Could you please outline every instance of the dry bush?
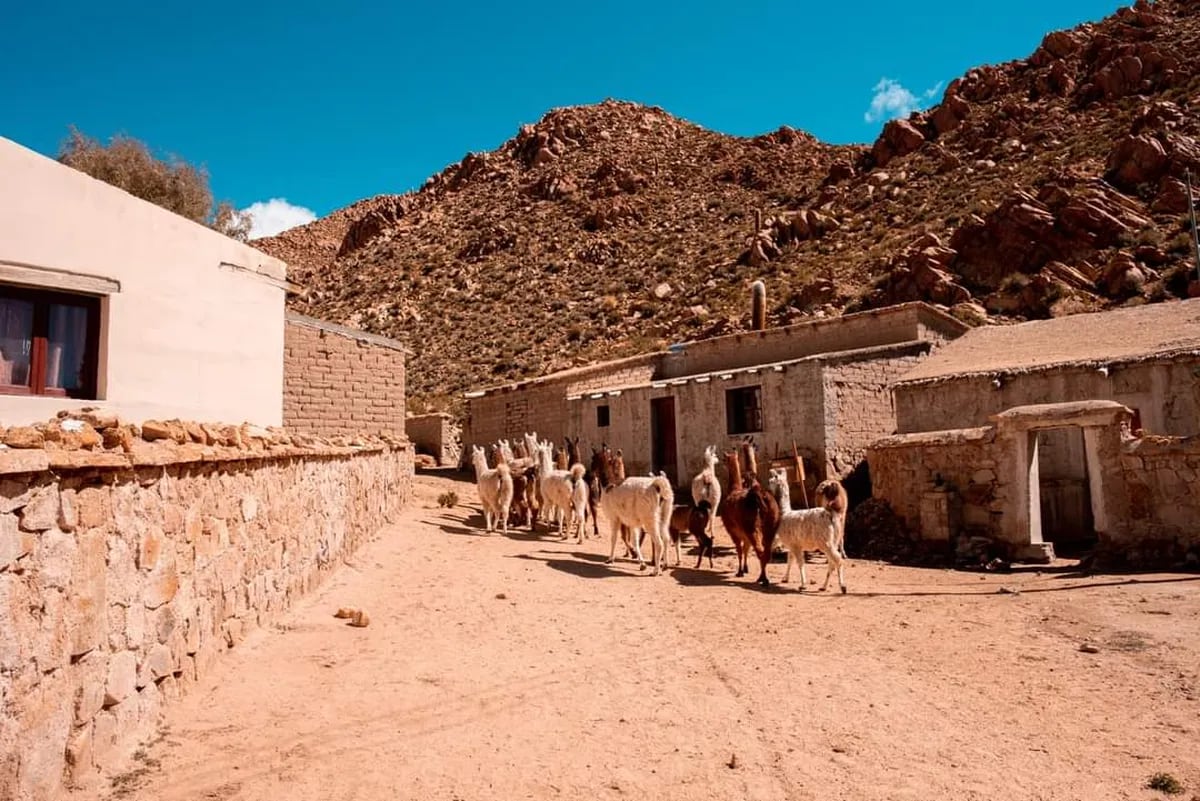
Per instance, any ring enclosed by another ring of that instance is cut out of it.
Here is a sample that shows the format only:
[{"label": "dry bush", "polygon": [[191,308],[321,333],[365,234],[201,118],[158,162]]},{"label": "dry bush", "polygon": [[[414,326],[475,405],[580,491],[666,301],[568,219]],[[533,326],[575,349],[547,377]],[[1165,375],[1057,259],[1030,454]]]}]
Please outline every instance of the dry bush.
[{"label": "dry bush", "polygon": [[241,241],[248,239],[251,223],[249,215],[237,213],[231,204],[224,202],[215,205],[207,171],[187,163],[173,156],[163,159],[156,158],[144,142],[124,135],[114,136],[107,146],[87,136],[72,126],[68,137],[60,149],[58,160],[64,164],[126,191],[133,195]]}]

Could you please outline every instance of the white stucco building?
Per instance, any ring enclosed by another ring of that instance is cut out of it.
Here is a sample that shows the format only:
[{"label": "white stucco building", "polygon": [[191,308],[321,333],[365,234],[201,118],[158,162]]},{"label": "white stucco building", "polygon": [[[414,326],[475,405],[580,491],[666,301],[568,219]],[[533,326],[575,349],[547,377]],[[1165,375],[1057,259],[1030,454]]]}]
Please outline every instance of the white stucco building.
[{"label": "white stucco building", "polygon": [[283,414],[285,263],[0,137],[0,424],[9,426],[46,420],[61,409],[87,405],[110,407],[130,420],[173,418],[279,425]]}]

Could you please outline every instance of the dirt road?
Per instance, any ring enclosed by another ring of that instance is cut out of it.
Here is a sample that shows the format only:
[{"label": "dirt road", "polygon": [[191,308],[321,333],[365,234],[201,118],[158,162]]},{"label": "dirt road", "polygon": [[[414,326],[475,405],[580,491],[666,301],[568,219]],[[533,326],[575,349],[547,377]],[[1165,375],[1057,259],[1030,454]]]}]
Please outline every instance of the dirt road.
[{"label": "dirt road", "polygon": [[[798,594],[793,584],[764,591],[733,575],[732,550],[718,550],[717,570],[683,568],[654,579],[626,560],[606,566],[607,540],[576,545],[543,534],[482,535],[472,485],[453,485],[466,505],[443,511],[432,500],[450,481],[423,477],[406,519],[364,549],[311,598],[230,654],[206,682],[170,712],[165,736],[140,754],[134,771],[118,779],[107,794],[159,801],[348,801],[352,799],[856,799],[1163,799],[1143,786],[1152,774],[1165,771],[1200,796],[1200,576],[1170,575],[1080,577],[1053,571],[992,575],[900,568],[853,560],[847,574],[851,594]],[[331,616],[343,605],[366,608],[373,623],[358,630]],[[810,580],[825,578],[821,566],[810,566]]]}]

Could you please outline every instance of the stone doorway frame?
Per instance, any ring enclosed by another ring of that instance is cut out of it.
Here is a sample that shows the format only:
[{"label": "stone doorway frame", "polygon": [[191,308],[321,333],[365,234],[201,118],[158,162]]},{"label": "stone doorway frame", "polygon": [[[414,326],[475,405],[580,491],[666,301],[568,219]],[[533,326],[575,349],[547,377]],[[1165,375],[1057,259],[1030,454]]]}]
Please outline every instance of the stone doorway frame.
[{"label": "stone doorway frame", "polygon": [[1125,490],[1120,459],[1122,437],[1132,421],[1132,411],[1121,404],[1111,401],[1084,401],[1014,407],[991,417],[1006,465],[1001,468],[1009,478],[1007,482],[1012,489],[1006,502],[1001,525],[1001,537],[1011,548],[1014,560],[1047,561],[1054,557],[1053,546],[1044,540],[1041,522],[1038,435],[1043,430],[1078,427],[1083,430],[1089,492],[1095,533],[1098,538],[1111,533],[1112,510]]}]

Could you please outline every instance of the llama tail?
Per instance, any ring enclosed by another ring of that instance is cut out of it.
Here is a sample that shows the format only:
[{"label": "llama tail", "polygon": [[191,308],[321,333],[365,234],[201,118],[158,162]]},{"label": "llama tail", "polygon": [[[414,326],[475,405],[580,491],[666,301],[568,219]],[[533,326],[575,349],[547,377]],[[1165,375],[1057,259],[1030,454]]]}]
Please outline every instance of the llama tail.
[{"label": "llama tail", "polygon": [[657,495],[658,514],[663,532],[669,531],[670,519],[674,504],[674,490],[668,478],[661,473],[652,480],[652,486],[655,490]]},{"label": "llama tail", "polygon": [[586,472],[586,468],[581,464],[578,463],[570,468],[570,476],[573,484],[581,480]]}]

